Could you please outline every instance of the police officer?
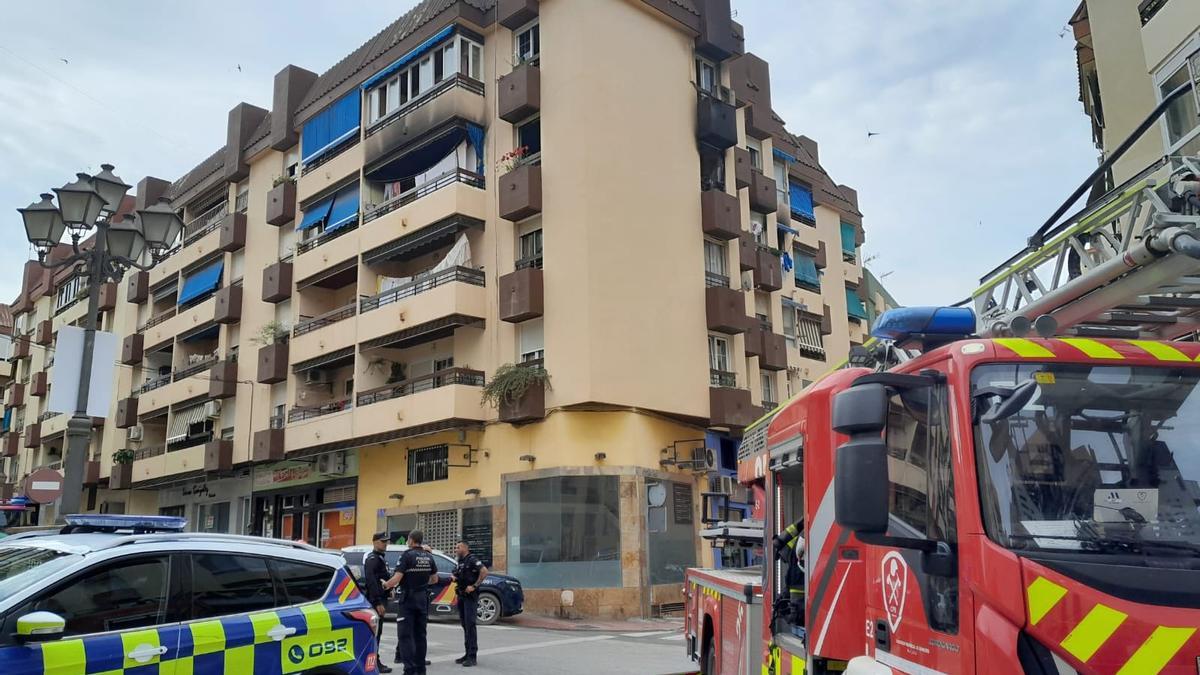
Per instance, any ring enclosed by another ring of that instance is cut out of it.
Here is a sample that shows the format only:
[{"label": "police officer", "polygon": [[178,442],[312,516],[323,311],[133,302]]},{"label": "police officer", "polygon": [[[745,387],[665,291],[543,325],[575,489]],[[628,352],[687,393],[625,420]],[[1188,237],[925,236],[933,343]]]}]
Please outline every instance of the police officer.
[{"label": "police officer", "polygon": [[[363,566],[368,600],[375,609],[380,617],[376,633],[377,644],[381,644],[388,592],[383,586],[389,577],[385,555],[389,538],[387,532],[378,532],[373,537],[373,550],[366,555]],[[380,662],[378,666],[380,674],[393,672],[391,668]]]},{"label": "police officer", "polygon": [[464,631],[465,655],[455,661],[465,667],[475,667],[478,648],[476,618],[479,595],[479,587],[488,574],[488,570],[478,558],[470,552],[468,544],[461,539],[457,544],[456,549],[458,564],[453,573],[458,601],[458,609],[461,625]]},{"label": "police officer", "polygon": [[437,581],[437,574],[434,557],[423,547],[423,532],[414,529],[408,536],[408,548],[402,555],[391,578],[385,584],[385,588],[391,589],[400,586],[399,609],[397,624],[399,661],[404,663],[404,675],[426,675],[427,636],[426,632],[429,608],[428,585]]}]

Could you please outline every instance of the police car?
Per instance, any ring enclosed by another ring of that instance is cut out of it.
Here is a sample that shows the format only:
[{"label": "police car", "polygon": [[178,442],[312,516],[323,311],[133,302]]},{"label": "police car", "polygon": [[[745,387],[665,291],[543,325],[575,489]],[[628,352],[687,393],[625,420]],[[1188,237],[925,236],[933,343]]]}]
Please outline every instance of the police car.
[{"label": "police car", "polygon": [[[477,622],[481,625],[493,625],[502,618],[513,616],[523,611],[523,590],[519,581],[514,577],[489,571],[479,589],[479,599],[477,607]],[[437,568],[439,580],[437,584],[430,587],[431,613],[436,616],[458,617],[456,588],[452,580],[452,574],[457,564],[453,558],[435,549],[432,553]],[[373,548],[369,545],[357,545],[341,549],[342,553],[351,570],[361,583],[364,557]],[[402,545],[388,545],[385,558],[389,572],[394,571],[401,555],[409,547]],[[393,594],[388,600],[387,613],[395,616],[398,607],[396,598]]]},{"label": "police car", "polygon": [[5,539],[0,544],[0,672],[6,675],[80,674],[307,673],[318,675],[376,673],[377,647],[374,636],[378,618],[340,558],[302,543],[233,535],[184,533],[185,519],[161,516],[69,515],[60,533]]}]

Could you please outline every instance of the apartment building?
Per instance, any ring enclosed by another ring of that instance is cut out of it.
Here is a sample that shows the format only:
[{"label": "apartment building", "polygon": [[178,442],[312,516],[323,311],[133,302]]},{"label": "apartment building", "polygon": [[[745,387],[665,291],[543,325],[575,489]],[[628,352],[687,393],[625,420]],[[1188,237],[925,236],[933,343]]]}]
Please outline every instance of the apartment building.
[{"label": "apartment building", "polygon": [[[1200,4],[1190,0],[1142,0],[1138,2],[1109,2],[1105,0],[1083,0],[1070,19],[1076,42],[1080,101],[1091,122],[1093,140],[1103,159],[1129,136],[1165,96],[1181,86],[1192,86],[1186,58],[1200,50]],[[1155,128],[1150,130],[1115,164],[1106,183],[1097,185],[1096,196],[1112,186],[1122,184],[1165,155],[1200,155],[1200,112],[1195,95],[1186,95],[1173,103]]]},{"label": "apartment building", "polygon": [[[180,242],[152,271],[127,275],[105,317],[123,339],[113,414],[99,430],[91,507],[186,515],[197,530],[258,532],[333,548],[369,541],[371,532],[423,529],[431,545],[448,550],[462,535],[491,566],[522,578],[529,610],[584,616],[646,615],[679,602],[683,567],[710,562],[713,553],[695,534],[711,509],[701,493],[724,490],[738,509],[747,501],[729,481],[742,428],[845,358],[870,319],[859,254],[865,235],[854,189],[835,183],[821,167],[816,141],[789,133],[772,107],[768,63],[748,52],[727,0],[425,0],[321,75],[290,65],[275,76],[271,111],[243,103],[230,110],[226,143],[177,181],[146,177],[137,185],[137,209],[165,198],[187,223]],[[47,336],[75,314],[51,308],[70,279],[28,275],[15,311],[19,334],[49,319]],[[8,435],[22,471],[57,457],[16,427]],[[16,356],[18,379],[45,369],[36,351]],[[517,395],[485,404],[485,386],[509,382]],[[23,392],[8,402],[29,426],[35,415]],[[117,450],[131,450],[132,462],[113,463]]]}]

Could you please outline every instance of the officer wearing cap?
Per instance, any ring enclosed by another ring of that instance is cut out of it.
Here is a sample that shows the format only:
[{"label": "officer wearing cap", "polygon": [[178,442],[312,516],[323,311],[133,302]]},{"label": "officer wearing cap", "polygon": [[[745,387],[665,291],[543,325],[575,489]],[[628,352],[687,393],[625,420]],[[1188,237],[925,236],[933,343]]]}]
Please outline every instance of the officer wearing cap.
[{"label": "officer wearing cap", "polygon": [[408,548],[402,555],[393,575],[384,585],[387,590],[400,586],[399,609],[397,623],[399,661],[404,662],[404,675],[425,675],[427,644],[426,631],[429,607],[428,585],[437,581],[437,573],[434,557],[423,547],[423,532],[414,529],[408,536]]},{"label": "officer wearing cap", "polygon": [[465,652],[463,657],[456,659],[456,663],[469,668],[477,665],[478,640],[476,623],[480,584],[488,576],[488,570],[478,558],[470,552],[468,544],[463,539],[457,543],[457,565],[453,573],[458,601],[460,624],[464,631]]},{"label": "officer wearing cap", "polygon": [[[373,549],[366,555],[363,567],[367,599],[378,613],[380,618],[376,632],[377,643],[381,643],[387,599],[389,592],[383,587],[389,576],[385,556],[389,539],[388,532],[378,532],[373,537]],[[390,673],[392,669],[381,662],[377,665],[380,673]]]}]

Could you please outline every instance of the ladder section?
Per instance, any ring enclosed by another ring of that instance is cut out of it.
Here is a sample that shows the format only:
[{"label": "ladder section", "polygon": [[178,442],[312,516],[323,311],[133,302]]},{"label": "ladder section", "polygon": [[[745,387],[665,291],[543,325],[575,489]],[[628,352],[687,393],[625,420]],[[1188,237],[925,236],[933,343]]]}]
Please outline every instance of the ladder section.
[{"label": "ladder section", "polygon": [[1200,330],[1200,199],[1195,199],[1196,185],[1183,179],[1200,175],[1200,157],[1170,157],[1159,161],[1055,228],[1040,247],[1017,256],[981,279],[981,287],[972,294],[980,336],[1026,335],[1034,330],[1046,334],[1155,339],[1175,339]]}]

